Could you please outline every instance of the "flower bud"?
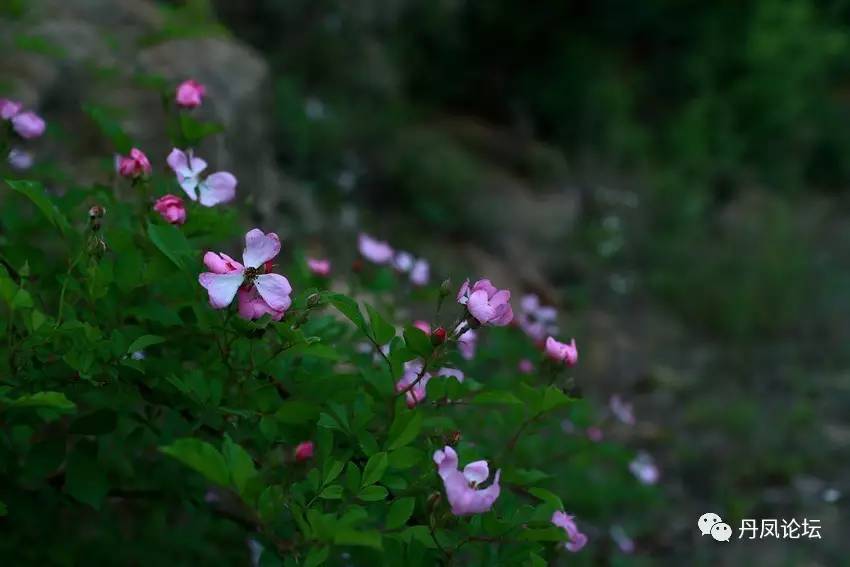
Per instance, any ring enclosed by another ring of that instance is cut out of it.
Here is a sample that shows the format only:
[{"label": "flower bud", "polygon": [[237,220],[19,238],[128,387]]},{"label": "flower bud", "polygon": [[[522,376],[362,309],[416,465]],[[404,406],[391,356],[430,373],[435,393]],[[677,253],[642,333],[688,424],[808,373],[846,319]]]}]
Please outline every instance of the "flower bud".
[{"label": "flower bud", "polygon": [[321,297],[318,293],[314,293],[309,295],[307,299],[307,306],[311,308],[315,307],[321,304]]},{"label": "flower bud", "polygon": [[192,109],[201,105],[205,91],[205,86],[192,79],[190,79],[181,83],[176,89],[175,98],[177,105],[182,108]]},{"label": "flower bud", "polygon": [[446,297],[451,294],[452,290],[451,289],[451,280],[448,278],[441,283],[439,290],[440,297],[442,298]]},{"label": "flower bud", "polygon": [[314,445],[312,441],[306,441],[297,445],[294,453],[296,462],[302,462],[308,460],[312,458],[314,453]]},{"label": "flower bud", "polygon": [[446,341],[447,333],[445,327],[439,327],[433,331],[431,335],[431,343],[434,347],[442,344]]}]

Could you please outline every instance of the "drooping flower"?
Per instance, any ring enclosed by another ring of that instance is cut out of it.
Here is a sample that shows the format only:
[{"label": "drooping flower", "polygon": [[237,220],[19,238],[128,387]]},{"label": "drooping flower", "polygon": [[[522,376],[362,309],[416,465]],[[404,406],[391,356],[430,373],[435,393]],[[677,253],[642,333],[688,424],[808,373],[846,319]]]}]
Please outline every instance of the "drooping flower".
[{"label": "drooping flower", "polygon": [[185,223],[187,214],[183,201],[180,197],[171,194],[167,194],[156,201],[153,207],[168,223],[180,225]]},{"label": "drooping flower", "polygon": [[443,481],[447,497],[453,514],[459,516],[484,513],[489,511],[500,494],[500,470],[496,471],[492,484],[484,489],[479,489],[479,485],[487,480],[490,475],[487,461],[482,460],[470,463],[461,472],[458,468],[458,456],[452,447],[446,446],[441,450],[437,450],[432,457],[438,468],[438,472]]},{"label": "drooping flower", "polygon": [[23,108],[23,104],[19,102],[3,98],[0,101],[0,119],[9,120],[20,112]]},{"label": "drooping flower", "polygon": [[510,290],[498,290],[488,279],[483,279],[470,286],[468,279],[463,283],[458,293],[457,298],[458,303],[466,306],[470,315],[482,325],[488,324],[498,326],[508,325],[513,320],[513,313],[510,303]]},{"label": "drooping flower", "polygon": [[116,167],[119,174],[123,177],[134,179],[150,175],[152,168],[150,162],[145,154],[137,148],[132,148],[128,156],[118,156],[116,159]]},{"label": "drooping flower", "polygon": [[207,167],[206,161],[193,155],[193,150],[184,151],[174,148],[167,158],[167,163],[175,173],[179,184],[191,200],[200,202],[200,204],[209,207],[228,202],[235,197],[237,181],[234,175],[229,172],[223,171],[210,174],[205,179],[201,179],[200,175]]},{"label": "drooping flower", "polygon": [[475,355],[478,337],[476,331],[469,329],[457,337],[457,344],[459,352],[464,359],[469,360],[473,359]]},{"label": "drooping flower", "polygon": [[20,170],[25,170],[30,168],[34,163],[34,157],[32,153],[21,149],[13,148],[9,153],[7,159],[8,163],[15,169]]},{"label": "drooping flower", "polygon": [[520,327],[530,338],[537,342],[543,341],[548,336],[558,334],[557,317],[557,312],[554,307],[550,306],[541,305],[539,297],[534,294],[527,294],[521,298],[520,305],[520,312],[517,320]]},{"label": "drooping flower", "polygon": [[421,320],[416,320],[411,324],[415,327],[421,330],[426,334],[431,335],[431,330],[430,325],[427,321]]},{"label": "drooping flower", "polygon": [[328,259],[324,259],[308,258],[307,263],[309,270],[315,275],[323,277],[327,277],[331,271],[331,264]]},{"label": "drooping flower", "polygon": [[562,343],[550,336],[545,340],[545,354],[550,358],[558,362],[563,362],[568,366],[574,366],[578,360],[578,353],[575,339],[572,339],[570,343]]},{"label": "drooping flower", "polygon": [[359,233],[358,244],[360,254],[366,259],[378,265],[385,265],[392,261],[394,254],[392,247],[386,242],[375,239],[364,233]]},{"label": "drooping flower", "polygon": [[28,139],[33,139],[39,137],[44,133],[46,126],[45,121],[39,116],[33,112],[29,111],[25,112],[20,112],[11,117],[12,126],[15,132],[23,138]]},{"label": "drooping flower", "polygon": [[642,484],[651,485],[656,484],[660,476],[660,472],[651,455],[645,452],[641,452],[629,463],[629,469],[632,473]]},{"label": "drooping flower", "polygon": [[255,228],[247,233],[245,238],[246,244],[243,254],[244,266],[225,254],[207,252],[203,260],[211,272],[205,272],[199,275],[199,282],[208,292],[210,304],[214,308],[219,309],[227,307],[239,292],[239,313],[243,318],[256,319],[267,313],[275,320],[279,320],[290,306],[292,289],[286,277],[278,274],[270,273],[271,261],[279,254],[281,246],[279,238],[275,233],[264,234],[261,230]]},{"label": "drooping flower", "polygon": [[175,95],[175,99],[178,106],[189,109],[197,107],[201,105],[205,91],[205,86],[198,82],[192,79],[188,79],[178,85]]},{"label": "drooping flower", "polygon": [[305,441],[297,445],[294,453],[296,461],[301,462],[308,460],[312,458],[314,453],[314,443],[311,441]]},{"label": "drooping flower", "polygon": [[551,521],[552,524],[565,530],[569,540],[564,546],[569,552],[578,552],[587,544],[587,536],[579,530],[574,520],[574,517],[562,511],[559,510],[554,512]]},{"label": "drooping flower", "polygon": [[623,423],[629,425],[634,425],[635,421],[632,404],[622,400],[619,395],[615,394],[610,397],[609,406],[615,417]]}]

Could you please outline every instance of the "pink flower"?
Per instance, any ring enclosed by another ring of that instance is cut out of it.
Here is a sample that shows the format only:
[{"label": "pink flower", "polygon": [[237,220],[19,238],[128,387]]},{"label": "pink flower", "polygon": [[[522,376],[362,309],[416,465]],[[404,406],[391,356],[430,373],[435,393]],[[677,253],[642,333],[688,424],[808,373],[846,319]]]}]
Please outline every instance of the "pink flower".
[{"label": "pink flower", "polygon": [[426,334],[431,335],[431,329],[429,323],[425,321],[421,320],[416,320],[411,324],[415,327],[421,330]]},{"label": "pink flower", "polygon": [[520,312],[517,319],[520,327],[530,338],[537,342],[542,341],[549,335],[553,335],[558,333],[557,321],[557,313],[554,307],[541,305],[538,295],[528,294],[523,296],[520,302]]},{"label": "pink flower", "polygon": [[205,93],[205,86],[192,79],[183,82],[177,87],[175,97],[177,105],[183,108],[195,108],[201,105],[203,97]]},{"label": "pink flower", "polygon": [[630,461],[629,468],[633,475],[642,483],[646,485],[653,485],[659,480],[660,474],[659,470],[655,463],[653,458],[647,452],[640,452],[634,460]]},{"label": "pink flower", "polygon": [[378,265],[383,265],[392,261],[394,252],[391,246],[386,242],[377,240],[364,233],[360,233],[358,240],[359,252],[364,258]]},{"label": "pink flower", "polygon": [[13,148],[9,153],[7,158],[8,162],[14,169],[21,170],[29,169],[34,163],[34,157],[32,153],[15,148]]},{"label": "pink flower", "polygon": [[33,112],[28,111],[16,114],[11,117],[12,126],[16,133],[23,138],[28,139],[36,138],[42,135],[46,127],[45,121]]},{"label": "pink flower", "polygon": [[458,303],[466,306],[469,313],[482,325],[487,324],[501,326],[509,324],[513,318],[513,313],[510,303],[510,290],[498,290],[488,279],[477,280],[473,286],[469,287],[469,280],[464,281],[457,296]]},{"label": "pink flower", "polygon": [[531,374],[534,370],[534,365],[531,360],[527,359],[521,359],[518,364],[518,371],[523,374]]},{"label": "pink flower", "polygon": [[183,225],[186,220],[186,210],[183,201],[180,197],[171,194],[167,194],[156,201],[153,208],[168,222],[172,224]]},{"label": "pink flower", "polygon": [[633,413],[632,404],[624,402],[620,397],[621,396],[614,394],[609,401],[609,406],[612,412],[615,416],[618,419],[623,423],[629,425],[634,425],[635,421],[635,418]]},{"label": "pink flower", "polygon": [[456,378],[458,382],[464,382],[465,374],[459,369],[447,367],[441,367],[437,372],[437,377],[446,377],[444,378],[452,377]]},{"label": "pink flower", "polygon": [[392,263],[393,267],[400,272],[405,273],[409,272],[413,266],[415,260],[412,254],[405,251],[399,251],[393,256]]},{"label": "pink flower", "polygon": [[461,334],[457,339],[458,351],[465,360],[470,360],[474,358],[477,344],[477,335],[476,331],[470,329]]},{"label": "pink flower", "polygon": [[315,275],[323,277],[327,277],[331,271],[331,264],[329,260],[325,259],[320,259],[308,258],[307,263],[309,270]]},{"label": "pink flower", "polygon": [[403,373],[395,388],[398,394],[406,390],[405,397],[408,408],[412,408],[423,401],[426,397],[427,391],[427,383],[431,380],[432,374],[425,372],[420,379],[419,376],[423,367],[423,363],[417,360],[405,363]]},{"label": "pink flower", "polygon": [[9,120],[20,112],[23,108],[23,104],[19,102],[4,98],[0,100],[0,119],[5,120]]},{"label": "pink flower", "polygon": [[237,184],[235,176],[228,172],[214,172],[201,181],[199,175],[207,168],[207,163],[202,159],[194,156],[192,150],[185,152],[175,148],[171,152],[167,158],[167,163],[175,173],[179,184],[192,201],[200,201],[200,204],[209,207],[228,202],[234,198]]},{"label": "pink flower", "polygon": [[477,487],[489,478],[489,469],[487,461],[482,460],[468,464],[461,472],[458,468],[458,456],[452,447],[446,446],[441,450],[437,450],[432,457],[438,468],[438,472],[443,481],[447,497],[453,514],[459,516],[484,513],[489,511],[500,494],[500,470],[496,472],[492,484],[484,490]]},{"label": "pink flower", "polygon": [[628,536],[623,528],[619,525],[613,525],[610,529],[610,535],[622,553],[629,554],[634,553],[635,547],[634,541]]},{"label": "pink flower", "polygon": [[562,343],[550,336],[546,339],[545,346],[545,354],[553,360],[564,363],[569,366],[574,366],[578,360],[578,353],[574,338],[570,343]]},{"label": "pink flower", "polygon": [[597,443],[602,441],[604,437],[603,432],[601,428],[595,426],[587,427],[586,434],[590,441]]},{"label": "pink flower", "polygon": [[413,265],[410,271],[410,280],[414,285],[423,286],[427,284],[430,276],[430,268],[429,264],[426,260],[419,258]]},{"label": "pink flower", "polygon": [[132,148],[128,156],[119,156],[116,161],[117,165],[117,170],[120,175],[127,178],[137,178],[149,175],[152,170],[151,165],[146,155],[140,150],[136,148]]},{"label": "pink flower", "polygon": [[312,458],[314,453],[314,443],[311,441],[306,441],[297,445],[295,452],[295,457],[296,461],[301,462],[308,460]]},{"label": "pink flower", "polygon": [[568,536],[569,540],[565,545],[566,549],[571,552],[578,552],[587,544],[587,536],[578,530],[573,516],[560,511],[555,511],[551,519],[551,523],[557,527],[563,528]]},{"label": "pink flower", "polygon": [[270,273],[271,261],[279,254],[281,246],[279,238],[275,233],[264,234],[260,229],[253,229],[245,235],[246,246],[243,252],[244,266],[225,254],[205,253],[204,262],[211,271],[199,274],[199,282],[208,292],[210,304],[213,308],[219,309],[227,307],[239,291],[239,315],[247,319],[256,319],[269,312],[274,320],[279,320],[290,306],[292,289],[286,277],[278,274]]}]

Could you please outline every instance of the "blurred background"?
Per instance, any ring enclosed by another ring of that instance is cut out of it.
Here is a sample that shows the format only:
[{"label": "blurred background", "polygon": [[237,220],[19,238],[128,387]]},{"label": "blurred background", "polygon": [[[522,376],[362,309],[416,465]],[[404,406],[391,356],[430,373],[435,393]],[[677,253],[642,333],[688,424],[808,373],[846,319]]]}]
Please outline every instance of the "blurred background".
[{"label": "blurred background", "polygon": [[[203,154],[240,178],[240,199],[255,221],[332,258],[342,271],[353,253],[352,233],[362,229],[431,260],[436,278],[485,275],[518,294],[532,291],[558,307],[566,337],[576,336],[582,358],[575,377],[585,397],[604,408],[613,393],[634,402],[637,426],[609,434],[651,452],[660,466],[663,502],[636,531],[637,552],[620,563],[839,564],[846,561],[850,446],[850,323],[850,2],[843,0],[684,0],[523,2],[503,0],[187,0],[3,0],[0,27],[0,91],[40,110],[52,127],[36,156],[40,175],[62,177],[45,163],[72,162],[95,179],[112,150],[98,130],[116,119],[161,168],[166,151],[160,102],[139,84],[194,77],[209,87],[203,112],[226,127]],[[741,518],[820,518],[823,540],[762,540],[723,547],[698,538],[695,519],[712,510],[736,527]]]}]

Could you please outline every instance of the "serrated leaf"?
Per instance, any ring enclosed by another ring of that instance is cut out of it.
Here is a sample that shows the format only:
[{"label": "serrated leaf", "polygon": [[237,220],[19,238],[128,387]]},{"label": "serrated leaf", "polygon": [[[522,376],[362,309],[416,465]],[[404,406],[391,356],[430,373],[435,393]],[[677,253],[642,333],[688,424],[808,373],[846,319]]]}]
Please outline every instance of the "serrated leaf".
[{"label": "serrated leaf", "polygon": [[411,497],[405,497],[393,501],[389,509],[385,522],[385,529],[389,530],[396,529],[403,527],[413,513],[415,505],[415,499]]},{"label": "serrated leaf", "polygon": [[391,451],[407,445],[414,440],[421,430],[423,418],[421,412],[411,411],[398,413],[388,433],[387,450]]},{"label": "serrated leaf", "polygon": [[177,439],[172,445],[161,447],[160,451],[171,456],[200,473],[209,480],[221,486],[228,486],[230,482],[229,470],[225,458],[217,449],[208,443],[194,438]]},{"label": "serrated leaf", "polygon": [[388,457],[386,452],[379,452],[370,457],[364,469],[362,477],[361,486],[368,486],[377,483],[383,477],[388,465]]}]

